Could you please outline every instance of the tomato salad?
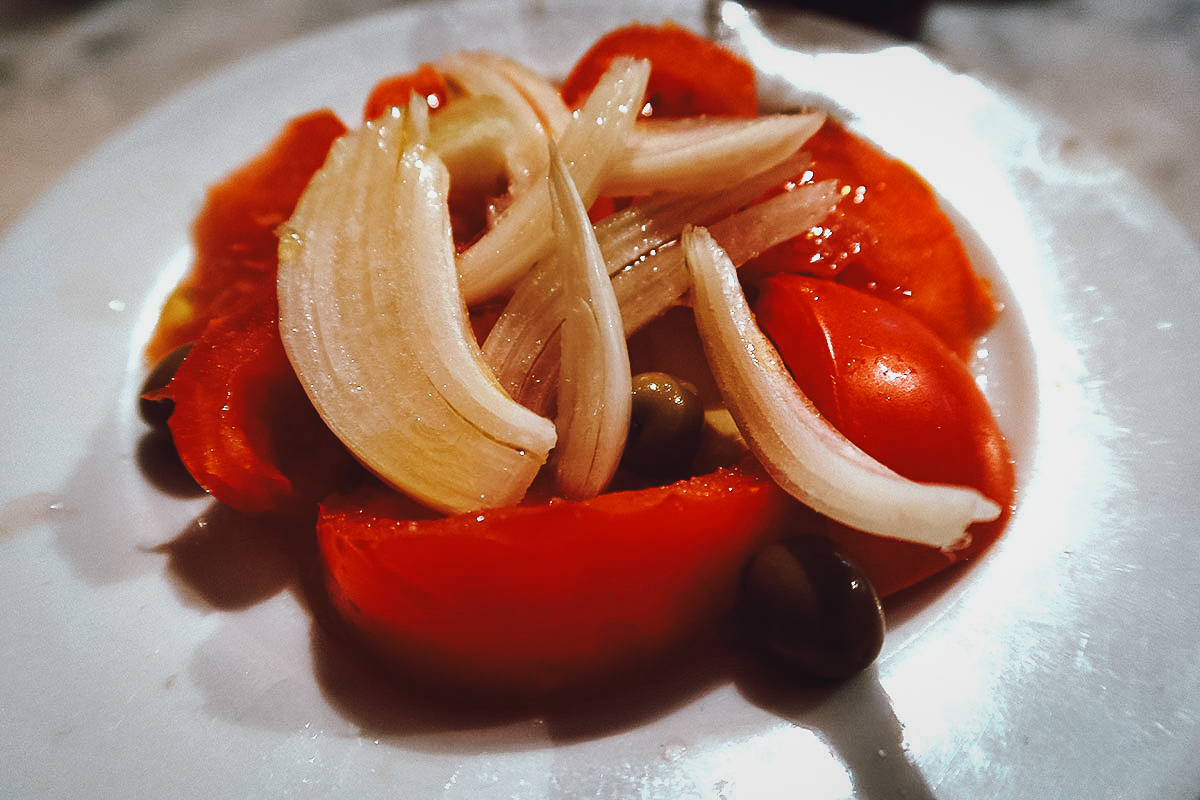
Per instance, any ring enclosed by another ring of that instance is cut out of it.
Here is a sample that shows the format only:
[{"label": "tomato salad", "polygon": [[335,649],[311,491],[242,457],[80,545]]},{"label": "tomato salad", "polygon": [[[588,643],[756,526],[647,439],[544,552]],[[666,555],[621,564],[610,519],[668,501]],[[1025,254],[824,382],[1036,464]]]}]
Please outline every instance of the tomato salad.
[{"label": "tomato salad", "polygon": [[967,365],[975,341],[994,324],[999,310],[930,189],[914,172],[819,111],[760,115],[752,67],[688,29],[669,24],[624,26],[597,40],[559,87],[494,53],[457,53],[378,83],[353,127],[323,109],[293,119],[266,150],[211,189],[194,228],[195,266],[167,302],[146,355],[156,368],[142,398],[147,417],[168,425],[184,465],[215,499],[245,513],[311,509],[328,593],[345,626],[411,680],[470,695],[547,697],[635,674],[726,624],[746,602],[787,605],[836,579],[860,588],[855,622],[809,609],[760,612],[768,644],[806,673],[840,678],[871,663],[883,635],[880,601],[982,551],[1000,534],[1014,502],[1013,465],[1003,436]]}]

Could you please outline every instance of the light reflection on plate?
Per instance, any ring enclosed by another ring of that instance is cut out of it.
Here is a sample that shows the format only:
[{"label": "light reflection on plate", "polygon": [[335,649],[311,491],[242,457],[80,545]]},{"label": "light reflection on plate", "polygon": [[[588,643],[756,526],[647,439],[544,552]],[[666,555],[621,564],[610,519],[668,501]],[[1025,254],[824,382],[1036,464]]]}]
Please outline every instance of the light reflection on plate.
[{"label": "light reflection on plate", "polygon": [[[707,10],[694,3],[609,3],[584,10],[567,3],[453,2],[408,7],[257,58],[169,103],[97,152],[14,228],[0,246],[6,288],[0,437],[0,709],[0,762],[18,767],[5,786],[12,796],[693,797],[885,797],[900,789],[915,797],[1194,797],[1200,785],[1200,641],[1197,436],[1200,428],[1188,366],[1200,342],[1195,316],[1200,256],[1159,204],[1055,122],[1000,91],[949,71],[914,50],[786,15],[767,19],[770,36],[814,46],[803,55],[783,52],[751,33],[728,2],[722,36],[782,76],[764,84],[778,102],[823,100],[847,111],[854,126],[918,168],[973,231],[972,244],[1003,276],[1010,312],[985,344],[987,388],[1021,459],[1021,508],[1007,534],[978,566],[897,611],[878,668],[836,692],[792,691],[699,665],[668,694],[628,710],[592,709],[575,717],[532,719],[453,714],[365,678],[320,633],[298,600],[305,578],[282,564],[287,532],[215,509],[171,482],[151,486],[138,467],[153,455],[131,401],[141,376],[140,349],[169,277],[187,255],[187,228],[208,184],[255,151],[292,115],[327,104],[352,121],[367,89],[379,77],[460,46],[499,48],[548,73],[560,73],[601,31],[626,21],[671,18],[703,30]],[[231,550],[241,566],[228,574],[216,567]]]}]

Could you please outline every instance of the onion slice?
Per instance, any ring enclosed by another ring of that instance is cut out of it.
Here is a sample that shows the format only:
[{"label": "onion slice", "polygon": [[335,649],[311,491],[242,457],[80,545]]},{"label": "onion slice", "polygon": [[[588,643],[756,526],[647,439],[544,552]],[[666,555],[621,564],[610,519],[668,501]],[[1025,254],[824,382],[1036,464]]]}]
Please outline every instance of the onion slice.
[{"label": "onion slice", "polygon": [[529,106],[542,122],[551,137],[558,141],[572,118],[572,111],[564,102],[557,87],[538,73],[524,64],[511,58],[485,51],[469,53],[466,57],[504,79],[524,97]]},{"label": "onion slice", "polygon": [[[513,130],[504,132],[508,139],[505,146],[510,155],[510,189],[515,197],[530,189],[545,176],[548,168],[547,155],[543,142],[547,132],[542,118],[531,105],[526,95],[497,69],[497,63],[504,59],[494,55],[469,51],[460,51],[445,55],[435,65],[453,87],[468,96],[479,98],[490,98],[502,107]],[[453,102],[447,106],[447,112],[455,106]]]},{"label": "onion slice", "polygon": [[629,137],[620,157],[616,158],[602,188],[603,194],[617,196],[637,196],[660,192],[685,193],[709,193],[738,184],[780,162],[797,151],[824,123],[826,116],[823,112],[766,115],[750,119],[730,117],[708,117],[639,121]]},{"label": "onion slice", "polygon": [[[624,146],[624,139],[633,125],[649,76],[649,61],[618,57],[611,65],[583,107],[570,122],[558,142],[558,147],[569,168],[572,180],[585,205],[589,205],[595,200],[611,158]],[[552,217],[548,181],[543,179],[519,196],[497,218],[494,225],[474,244],[458,256],[458,266],[464,297],[469,305],[487,301],[510,289],[552,246],[552,228],[546,221]]]},{"label": "onion slice", "polygon": [[689,228],[683,235],[684,258],[693,280],[692,298],[697,325],[709,365],[725,403],[749,447],[780,486],[807,505],[837,521],[869,533],[952,550],[969,543],[968,525],[998,517],[999,506],[971,488],[917,483],[900,476],[861,451],[824,419],[795,383],[773,345],[757,326],[729,258],[705,228]]},{"label": "onion slice", "polygon": [[[667,242],[678,238],[685,224],[709,226],[756,202],[764,195],[786,185],[811,168],[811,157],[804,150],[798,150],[780,162],[767,168],[736,185],[697,194],[656,193],[602,219],[596,223],[597,238],[612,274],[628,265],[641,261],[646,255]],[[730,169],[739,170],[741,166],[733,165]]]},{"label": "onion slice", "polygon": [[448,172],[438,156],[424,145],[425,115],[411,111],[371,122],[336,142],[323,168],[312,179],[281,236],[278,287],[281,337],[291,362],[320,415],[362,463],[388,483],[444,514],[519,503],[556,441],[553,423],[514,402],[501,388],[484,362],[471,330],[458,286],[448,208]]},{"label": "onion slice", "polygon": [[[835,179],[795,188],[713,223],[709,228],[726,243],[726,252],[735,266],[740,266],[769,248],[803,233],[824,221],[840,199]],[[638,260],[613,274],[614,289],[621,307],[627,333],[632,334],[683,300],[692,283],[683,255],[676,242],[655,249],[654,253]]]},{"label": "onion slice", "polygon": [[558,446],[555,452],[555,471],[558,488],[567,497],[582,499],[594,497],[606,488],[619,464],[628,433],[632,400],[630,365],[618,303],[587,212],[558,152],[551,144],[550,181],[557,245],[550,262],[562,278],[566,311],[561,330],[561,378],[558,389]]},{"label": "onion slice", "polygon": [[[637,315],[643,317],[641,325],[654,317],[653,306],[661,301],[659,313],[669,307],[691,283],[679,259],[671,277],[685,285],[669,299],[655,293],[634,297],[645,282],[653,282],[657,261],[652,254],[677,237],[686,224],[712,225],[811,167],[811,157],[799,151],[778,164],[728,190],[700,195],[656,195],[598,221],[594,228],[609,271],[626,288],[618,290],[620,303],[622,291],[638,306]],[[541,360],[557,376],[557,357],[551,359],[540,356],[559,326],[564,312],[559,301],[561,288],[557,274],[538,269],[517,283],[504,311],[492,329],[483,347],[484,356],[504,385],[520,402],[545,411],[545,404],[530,405],[530,396],[520,389],[528,377],[543,369],[533,364]],[[762,209],[778,210],[778,217],[771,222],[758,215],[755,229],[765,247],[802,232],[826,216],[819,211],[817,220],[803,214],[788,218],[787,204],[796,202],[800,195],[761,204]],[[628,335],[640,325],[631,326],[631,317],[623,304],[622,314]],[[557,384],[546,387],[529,387],[540,395]],[[803,186],[796,190],[802,193],[811,191]]]},{"label": "onion slice", "polygon": [[492,95],[469,95],[457,99],[430,118],[430,133],[427,144],[445,164],[451,176],[451,184],[456,192],[469,195],[488,196],[496,194],[498,187],[507,186],[509,192],[519,193],[535,182],[526,176],[521,184],[520,176],[530,174],[532,170],[545,169],[547,165],[544,154],[532,165],[529,160],[536,157],[519,143],[529,136],[538,136],[529,130],[502,100]]},{"label": "onion slice", "polygon": [[[559,275],[540,268],[520,283],[483,344],[483,355],[507,391],[521,403],[542,414],[550,413],[556,400],[560,366],[559,351],[561,328],[566,312]],[[630,237],[624,230],[611,231],[602,223],[595,226],[608,269],[627,337],[683,300],[692,283],[676,240],[690,214],[694,219],[707,217],[712,210],[707,203],[695,204],[680,199],[681,208],[669,203],[663,205],[652,217],[634,216],[647,222],[635,226],[643,235]],[[731,244],[729,255],[738,265],[771,246],[802,233],[823,221],[839,199],[835,180],[796,188],[712,223],[711,229]]]}]

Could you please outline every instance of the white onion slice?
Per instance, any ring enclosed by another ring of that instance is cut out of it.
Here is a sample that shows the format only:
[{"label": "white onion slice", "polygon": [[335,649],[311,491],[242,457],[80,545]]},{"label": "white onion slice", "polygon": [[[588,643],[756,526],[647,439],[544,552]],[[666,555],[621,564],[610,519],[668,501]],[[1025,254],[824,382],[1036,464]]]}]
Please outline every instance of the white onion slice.
[{"label": "white onion slice", "polygon": [[637,196],[660,192],[685,193],[709,193],[735,185],[781,161],[797,151],[824,123],[826,116],[823,112],[767,115],[755,118],[709,117],[640,121],[634,128],[620,157],[615,158],[601,192],[613,196]]},{"label": "white onion slice", "polygon": [[554,424],[514,402],[501,388],[483,360],[469,326],[458,286],[447,202],[448,174],[440,159],[420,142],[422,119],[411,114],[404,118],[383,118],[341,138],[306,189],[281,238],[278,289],[281,337],[294,368],[320,415],[362,463],[394,487],[447,514],[519,503],[555,443]]},{"label": "white onion slice", "polygon": [[[458,192],[486,197],[497,194],[498,187],[508,186],[510,191],[521,192],[522,188],[512,177],[531,170],[530,155],[518,143],[529,134],[519,120],[501,100],[491,95],[474,95],[458,98],[430,119],[430,133],[427,144],[445,164],[451,176],[451,186]],[[544,156],[537,164],[545,166]],[[526,185],[533,183],[526,178]]]},{"label": "white onion slice", "polygon": [[[811,164],[810,156],[799,151],[778,164],[728,190],[700,195],[671,195],[650,197],[595,224],[596,235],[611,276],[635,263],[636,277],[622,276],[621,281],[636,292],[635,285],[656,269],[654,258],[648,256],[679,235],[686,224],[711,225],[767,192],[804,172]],[[544,358],[541,353],[562,321],[563,311],[558,298],[561,287],[557,274],[537,269],[520,282],[484,344],[483,353],[505,387],[520,401],[545,412],[545,403],[529,403],[534,393],[553,399],[556,383],[542,387],[534,386],[538,374],[557,376],[557,354]],[[762,207],[778,211],[773,222],[762,219],[754,234],[764,234],[764,247],[801,232],[824,217],[823,213],[814,221],[803,215],[788,219],[786,203],[795,203],[800,195]],[[664,311],[679,294],[665,300],[656,294],[633,299],[640,307],[660,302]],[[627,333],[632,331],[625,316]]]},{"label": "white onion slice", "polygon": [[[505,146],[510,166],[510,190],[515,197],[523,194],[543,179],[548,168],[547,154],[543,143],[547,130],[541,118],[523,93],[494,68],[500,57],[488,54],[462,51],[444,55],[435,65],[449,83],[459,91],[473,97],[491,97],[503,107],[507,124],[513,127]],[[455,107],[452,102],[447,109]]]},{"label": "white onion slice", "polygon": [[554,231],[558,241],[551,259],[562,278],[566,311],[561,330],[561,376],[558,393],[558,445],[555,451],[555,471],[558,488],[567,497],[582,499],[594,497],[606,488],[619,464],[628,433],[632,391],[629,358],[617,301],[588,214],[556,150],[550,164],[551,194],[555,210]]},{"label": "white onion slice", "polygon": [[[483,355],[506,390],[521,403],[542,414],[550,413],[556,400],[559,371],[559,329],[566,314],[558,275],[540,268],[520,283],[483,345]],[[602,245],[627,337],[681,301],[692,284],[677,243],[666,240],[679,234],[687,220],[681,211],[674,209],[659,213],[660,226],[639,238],[640,245],[631,244],[622,230]],[[731,242],[730,255],[739,265],[763,250],[803,232],[824,220],[839,198],[834,181],[796,188],[713,223],[712,229]],[[693,204],[686,205],[692,213],[701,213]],[[674,227],[660,221],[674,217]]]},{"label": "white onion slice", "polygon": [[572,119],[571,109],[564,103],[558,88],[538,73],[519,61],[492,53],[483,52],[472,55],[506,80],[519,91],[539,118],[553,139],[558,140],[562,135]]},{"label": "white onion slice", "polygon": [[[655,194],[596,222],[597,237],[611,273],[642,258],[649,252],[669,241],[677,238],[686,224],[710,225],[753,203],[766,193],[802,176],[811,167],[811,158],[805,151],[797,151],[786,158],[734,186],[695,194]],[[733,164],[732,169],[741,169]]]},{"label": "white onion slice", "polygon": [[[618,57],[612,64],[558,141],[558,147],[584,204],[589,206],[597,195],[609,162],[620,149],[635,119],[649,77],[649,61]],[[458,257],[458,267],[464,296],[469,305],[489,300],[506,291],[547,252],[552,242],[549,187],[547,181],[540,181],[514,200],[481,238]]]},{"label": "white onion slice", "polygon": [[856,447],[823,418],[795,383],[771,342],[758,327],[741,289],[733,264],[706,229],[685,230],[683,241],[684,257],[694,281],[692,292],[696,321],[709,364],[723,399],[747,443],[774,479],[788,492],[816,510],[847,525],[877,535],[910,541],[950,550],[969,542],[966,530],[971,523],[995,519],[1001,511],[998,505],[971,488],[916,483],[896,474]]},{"label": "white onion slice", "polygon": [[[727,243],[726,252],[735,266],[739,266],[773,246],[803,233],[822,222],[833,209],[840,197],[835,179],[803,186],[779,195],[712,224],[709,229]],[[671,306],[682,301],[692,282],[679,247],[668,245],[614,273],[612,282],[630,335],[662,314]]]}]

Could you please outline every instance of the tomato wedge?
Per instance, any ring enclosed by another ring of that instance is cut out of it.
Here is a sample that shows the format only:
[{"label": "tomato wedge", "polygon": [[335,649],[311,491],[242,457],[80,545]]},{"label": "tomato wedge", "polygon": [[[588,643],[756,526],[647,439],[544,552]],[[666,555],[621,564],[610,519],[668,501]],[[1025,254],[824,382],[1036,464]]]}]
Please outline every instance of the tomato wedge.
[{"label": "tomato wedge", "polygon": [[935,548],[868,535],[831,522],[828,533],[860,562],[882,596],[910,586],[957,561],[975,557],[996,539],[1009,516],[1014,494],[1014,470],[1007,444],[987,402],[968,368],[939,337],[913,316],[890,303],[833,282],[790,274],[765,280],[754,308],[759,324],[772,339],[802,390],[844,435],[874,458],[912,480],[972,486],[1005,508],[999,520],[971,527],[971,545],[948,556]]},{"label": "tomato wedge", "polygon": [[652,66],[646,97],[653,117],[664,118],[707,114],[752,117],[759,113],[754,69],[749,63],[719,45],[680,25],[668,22],[661,25],[632,24],[612,30],[594,43],[575,65],[560,89],[567,106],[578,107],[590,93],[614,58],[622,55],[650,59]]},{"label": "tomato wedge", "polygon": [[718,625],[732,609],[743,564],[793,502],[757,466],[726,469],[664,487],[606,494],[584,502],[554,501],[439,519],[421,519],[420,509],[400,495],[380,488],[331,497],[323,504],[317,530],[332,602],[343,618],[408,679],[458,697],[467,694],[509,699],[544,698],[606,685],[640,671]]},{"label": "tomato wedge", "polygon": [[776,273],[800,273],[834,280],[900,306],[930,327],[961,357],[968,357],[976,339],[994,325],[998,310],[989,286],[975,271],[951,221],[942,210],[931,187],[903,163],[891,157],[830,118],[804,146],[814,160],[806,180],[838,179],[845,196],[820,230],[779,244],[744,266],[740,272],[749,282]]},{"label": "tomato wedge", "polygon": [[278,311],[274,291],[263,293],[256,302],[245,302],[235,311],[212,321],[186,357],[162,395],[173,400],[175,408],[168,422],[181,460],[198,483],[218,500],[236,509],[248,512],[283,511],[312,506],[337,486],[353,468],[354,460],[317,414],[289,363],[278,333]]},{"label": "tomato wedge", "polygon": [[157,328],[145,352],[152,364],[179,346],[196,341],[210,319],[228,313],[246,297],[274,285],[277,268],[277,228],[291,216],[299,197],[314,173],[322,165],[334,140],[347,130],[333,112],[320,109],[289,121],[264,151],[209,189],[204,206],[194,222],[192,233],[196,251],[192,269],[166,302]]}]

